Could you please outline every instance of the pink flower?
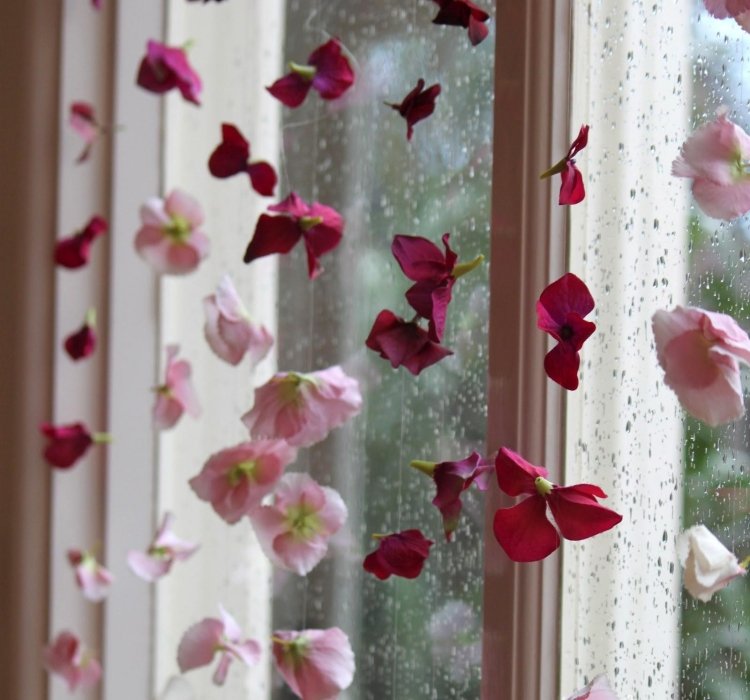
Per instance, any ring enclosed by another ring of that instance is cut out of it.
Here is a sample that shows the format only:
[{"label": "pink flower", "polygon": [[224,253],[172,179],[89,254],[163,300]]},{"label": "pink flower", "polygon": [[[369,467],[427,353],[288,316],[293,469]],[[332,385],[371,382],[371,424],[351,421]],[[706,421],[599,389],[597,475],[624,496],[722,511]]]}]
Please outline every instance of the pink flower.
[{"label": "pink flower", "polygon": [[157,41],[149,40],[147,44],[147,52],[141,62],[136,81],[137,85],[149,91],[159,94],[167,92],[175,88],[179,89],[184,99],[195,104],[200,105],[199,97],[202,90],[202,83],[200,77],[189,63],[184,48],[170,47]]},{"label": "pink flower", "polygon": [[372,535],[375,539],[379,540],[378,548],[372,552],[364,559],[363,566],[364,570],[374,575],[381,580],[385,580],[394,575],[410,579],[417,578],[420,574],[434,542],[424,537],[421,531],[417,529],[410,529],[404,531],[387,535]]},{"label": "pink flower", "polygon": [[680,156],[672,162],[672,176],[692,178],[692,193],[700,208],[711,217],[727,220],[743,215],[750,210],[750,174],[747,169],[750,156],[750,137],[742,129],[727,118],[725,110],[720,110],[714,120],[705,124],[696,130],[681,147]]},{"label": "pink flower", "polygon": [[98,10],[102,8],[101,7],[102,0],[92,0],[92,6],[96,9]]},{"label": "pink flower", "polygon": [[90,433],[83,423],[78,422],[73,424],[61,425],[53,425],[49,423],[40,424],[40,431],[49,441],[44,451],[44,458],[53,467],[64,469],[71,467],[80,459],[81,459],[92,445],[105,443],[110,441],[109,435],[102,433]]},{"label": "pink flower", "polygon": [[510,559],[517,562],[527,562],[541,560],[560,547],[560,538],[557,531],[547,517],[546,510],[548,505],[563,538],[570,540],[580,540],[589,538],[612,528],[622,520],[622,516],[613,511],[598,504],[596,498],[606,498],[606,494],[597,486],[588,484],[561,487],[551,483],[545,478],[548,473],[545,468],[532,465],[515,452],[504,447],[498,453],[495,464],[498,483],[501,489],[510,496],[529,495],[529,497],[512,507],[499,509],[495,514],[493,526],[495,537]]},{"label": "pink flower", "polygon": [[90,103],[79,101],[71,103],[70,108],[70,126],[84,139],[84,148],[77,158],[76,163],[82,163],[88,159],[94,144],[98,138],[102,131],[95,114],[94,107]]},{"label": "pink flower", "polygon": [[222,123],[222,143],[214,150],[209,159],[208,164],[210,173],[217,178],[227,178],[240,173],[246,173],[249,177],[251,184],[255,191],[264,196],[273,196],[277,178],[275,171],[269,163],[262,161],[250,162],[250,144],[233,124]]},{"label": "pink flower", "polygon": [[589,125],[582,125],[576,138],[572,143],[565,157],[541,175],[541,180],[556,174],[561,174],[561,186],[559,196],[559,205],[572,205],[581,202],[585,197],[585,190],[582,175],[576,166],[574,156],[587,146]]},{"label": "pink flower", "polygon": [[97,338],[95,333],[96,313],[94,309],[90,309],[87,313],[82,327],[77,331],[67,336],[64,341],[64,348],[69,357],[75,361],[89,357],[95,350]]},{"label": "pink flower", "polygon": [[579,385],[578,372],[580,361],[579,351],[585,341],[596,329],[595,324],[584,319],[593,309],[595,305],[594,300],[584,282],[572,273],[566,273],[563,277],[552,283],[543,291],[536,305],[537,327],[550,334],[559,343],[545,356],[544,367],[548,377],[568,390],[575,390]]},{"label": "pink flower", "polygon": [[750,32],[750,0],[704,0],[705,7],[709,12],[713,16],[721,19],[731,17],[746,31]]},{"label": "pink flower", "polygon": [[127,557],[128,563],[134,574],[148,582],[154,582],[168,573],[171,569],[174,562],[189,559],[197,550],[200,545],[178,538],[172,531],[174,516],[170,513],[166,513],[153,541],[145,553],[137,550],[129,550]]},{"label": "pink flower", "polygon": [[658,360],[665,372],[665,383],[675,392],[683,407],[693,416],[713,427],[739,419],[745,413],[739,363],[750,364],[750,338],[731,316],[694,307],[678,307],[670,312],[659,310],[653,315],[652,322]]},{"label": "pink flower", "polygon": [[416,87],[410,92],[406,96],[401,103],[386,103],[386,105],[398,111],[401,116],[404,117],[407,123],[407,140],[411,140],[413,133],[413,128],[415,124],[428,117],[434,112],[436,99],[441,94],[441,88],[440,84],[434,84],[424,90],[425,82],[421,77],[417,83]]},{"label": "pink flower", "polygon": [[258,258],[277,253],[286,254],[301,240],[303,240],[307,256],[309,278],[314,280],[323,270],[317,259],[338,246],[343,234],[344,223],[340,214],[332,208],[315,202],[308,204],[293,191],[287,198],[278,204],[267,207],[269,211],[280,212],[278,216],[263,214],[259,217],[253,236],[244,255],[244,262],[249,263]]},{"label": "pink flower", "polygon": [[602,674],[597,676],[588,684],[583,688],[573,693],[567,700],[619,700],[611,688],[605,675]]},{"label": "pink flower", "polygon": [[186,412],[194,418],[200,417],[201,407],[191,381],[191,364],[186,360],[175,360],[180,348],[174,344],[166,346],[167,364],[165,374],[165,383],[156,388],[156,399],[153,410],[154,421],[156,429],[167,429],[173,427]]},{"label": "pink flower", "polygon": [[472,44],[476,46],[486,38],[489,32],[485,23],[489,19],[490,15],[469,0],[432,0],[441,7],[433,20],[433,24],[460,26],[468,29],[468,35]]},{"label": "pink flower", "polygon": [[107,231],[108,226],[106,220],[98,216],[93,216],[81,231],[69,237],[58,240],[55,247],[54,258],[56,264],[69,269],[80,268],[88,263],[90,255],[90,249],[93,242]]},{"label": "pink flower", "polygon": [[213,676],[213,682],[220,686],[224,684],[231,662],[236,659],[251,667],[257,664],[261,655],[261,646],[257,641],[250,639],[242,640],[243,634],[234,618],[220,605],[221,619],[213,618],[206,618],[189,628],[183,636],[179,644],[177,655],[179,669],[183,673],[193,669],[211,664],[217,651],[221,653],[219,663]]},{"label": "pink flower", "polygon": [[299,631],[274,631],[273,636],[273,654],[276,667],[293,692],[303,700],[335,700],[341,691],[351,684],[355,670],[354,655],[347,636],[341,629],[336,627],[327,629],[310,629]]},{"label": "pink flower", "polygon": [[268,557],[275,565],[304,576],[320,562],[327,552],[329,538],[341,528],[347,517],[347,508],[337,491],[327,487],[322,487],[305,473],[290,473],[282,477],[274,493],[270,504],[264,505],[250,513],[250,518],[261,546]]},{"label": "pink flower", "polygon": [[341,43],[337,38],[333,38],[313,51],[308,58],[307,65],[300,65],[293,62],[289,63],[290,72],[265,89],[286,106],[294,108],[302,104],[311,88],[315,89],[324,100],[336,99],[352,86],[355,77],[348,59],[342,52]]},{"label": "pink flower", "polygon": [[255,401],[251,410],[243,416],[242,420],[253,438],[269,438],[284,439],[291,445],[298,447],[308,447],[323,440],[332,429],[340,426],[360,412],[362,400],[357,380],[345,374],[339,365],[325,369],[307,374],[292,372],[277,373],[265,384],[255,390]]},{"label": "pink flower", "polygon": [[195,199],[181,190],[173,190],[165,200],[155,197],[150,199],[141,207],[140,216],[143,225],[136,235],[135,247],[140,256],[146,260],[158,273],[181,275],[192,272],[209,253],[209,242],[201,227],[204,220],[203,210]]},{"label": "pink flower", "polygon": [[191,487],[199,498],[210,503],[217,514],[230,524],[237,523],[244,515],[249,515],[260,506],[261,500],[272,491],[281,477],[285,467],[296,459],[296,450],[282,440],[261,440],[254,442],[246,442],[220,451],[209,458],[199,475],[189,481]]},{"label": "pink flower", "polygon": [[99,662],[74,634],[64,630],[49,644],[43,650],[43,662],[45,669],[49,672],[60,676],[67,684],[71,692],[92,687],[100,681],[102,673],[101,666]]},{"label": "pink flower", "polygon": [[266,356],[273,344],[274,338],[264,326],[253,323],[229,276],[224,274],[215,294],[205,297],[203,302],[206,319],[204,327],[204,335],[210,347],[217,356],[233,365],[238,365],[247,353],[253,367]]},{"label": "pink flower", "polygon": [[67,553],[68,562],[74,567],[76,583],[86,598],[94,602],[99,602],[105,599],[114,580],[113,575],[103,566],[98,562],[92,553],[70,548]]}]

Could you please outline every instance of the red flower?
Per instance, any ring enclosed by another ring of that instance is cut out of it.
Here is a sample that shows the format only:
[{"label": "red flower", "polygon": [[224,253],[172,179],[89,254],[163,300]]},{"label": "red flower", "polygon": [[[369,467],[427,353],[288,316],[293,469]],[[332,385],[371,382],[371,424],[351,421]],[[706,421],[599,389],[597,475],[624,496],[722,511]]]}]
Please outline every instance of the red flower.
[{"label": "red flower", "polygon": [[90,103],[84,102],[73,102],[70,106],[70,114],[69,119],[71,127],[84,139],[84,148],[75,161],[80,164],[89,158],[93,145],[103,130],[96,119],[94,108]]},{"label": "red flower", "polygon": [[280,216],[261,215],[257,223],[253,237],[248,245],[244,255],[244,262],[249,263],[257,258],[277,253],[286,254],[302,239],[304,243],[307,255],[309,279],[315,279],[323,270],[318,261],[319,257],[335,249],[340,242],[343,232],[344,223],[340,214],[332,208],[315,202],[308,204],[293,191],[287,198],[278,204],[267,207],[269,211],[280,212]]},{"label": "red flower", "polygon": [[459,26],[468,28],[468,35],[472,44],[476,46],[486,38],[489,32],[488,28],[484,23],[489,19],[490,15],[469,0],[433,0],[440,8],[437,15],[433,20],[433,24]]},{"label": "red flower", "polygon": [[91,245],[95,239],[104,234],[108,228],[106,220],[98,216],[93,216],[83,230],[69,237],[60,240],[56,243],[54,257],[56,264],[66,268],[73,269],[84,266],[89,259]]},{"label": "red flower", "polygon": [[398,111],[400,115],[406,119],[407,125],[407,140],[411,140],[413,132],[413,126],[418,122],[426,118],[432,114],[435,108],[435,102],[441,91],[441,86],[437,83],[424,90],[425,81],[420,78],[417,83],[416,87],[406,96],[400,104],[388,103],[384,103]]},{"label": "red flower", "polygon": [[93,436],[82,423],[77,423],[57,426],[47,423],[40,425],[40,431],[50,440],[44,451],[44,458],[52,466],[58,468],[69,468],[85,454],[94,441]]},{"label": "red flower", "polygon": [[87,313],[84,323],[80,329],[66,337],[64,344],[64,349],[72,360],[76,361],[90,356],[95,350],[97,338],[96,339],[95,328],[96,314],[94,309],[90,309]]},{"label": "red flower", "polygon": [[510,559],[517,562],[537,561],[546,557],[560,546],[560,538],[558,532],[546,516],[547,504],[562,537],[569,540],[583,540],[608,530],[622,521],[622,516],[598,503],[596,498],[606,498],[606,494],[597,486],[590,484],[581,484],[565,487],[558,486],[545,479],[548,473],[545,468],[532,465],[516,453],[506,448],[501,448],[495,462],[498,484],[505,493],[511,496],[526,494],[531,496],[509,508],[501,508],[495,514],[493,526],[495,537]]},{"label": "red flower", "polygon": [[279,79],[266,89],[286,106],[294,108],[302,104],[311,88],[315,89],[324,100],[335,100],[353,85],[355,76],[348,60],[343,54],[340,42],[337,38],[333,38],[313,51],[308,58],[307,65],[300,65],[293,62],[289,64],[291,72]]},{"label": "red flower", "polygon": [[222,128],[222,142],[212,153],[208,162],[209,171],[217,178],[227,178],[240,173],[247,173],[254,189],[263,196],[273,196],[277,178],[276,174],[272,166],[263,160],[250,164],[250,144],[233,124],[223,123]]},{"label": "red flower", "polygon": [[559,205],[577,204],[585,198],[585,190],[581,173],[575,165],[574,156],[587,146],[589,125],[582,125],[576,138],[571,145],[565,157],[541,175],[541,179],[560,173],[562,182],[559,197]]},{"label": "red flower", "polygon": [[418,577],[429,554],[430,547],[435,543],[424,537],[421,531],[417,529],[412,529],[387,535],[373,535],[379,542],[378,549],[367,555],[363,563],[363,568],[383,581],[393,575],[411,579]]},{"label": "red flower", "polygon": [[578,372],[580,361],[579,351],[585,341],[596,329],[596,324],[583,320],[585,316],[593,310],[595,303],[585,283],[572,273],[566,273],[563,277],[549,285],[542,293],[536,305],[537,319],[537,326],[551,335],[559,342],[545,357],[544,364],[545,370],[550,379],[558,383],[568,390],[575,390],[578,386]]},{"label": "red flower", "polygon": [[147,44],[147,52],[141,62],[136,81],[139,86],[149,91],[159,94],[167,92],[174,88],[178,88],[184,99],[200,106],[199,98],[202,88],[202,83],[200,77],[190,65],[184,49],[177,47],[170,47],[157,41],[149,40]]}]

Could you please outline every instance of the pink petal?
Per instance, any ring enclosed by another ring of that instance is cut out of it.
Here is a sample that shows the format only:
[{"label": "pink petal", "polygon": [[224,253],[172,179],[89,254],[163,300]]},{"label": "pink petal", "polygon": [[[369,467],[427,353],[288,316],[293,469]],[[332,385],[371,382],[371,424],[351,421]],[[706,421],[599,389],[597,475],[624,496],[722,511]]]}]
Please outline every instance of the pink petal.
[{"label": "pink petal", "polygon": [[166,212],[170,217],[179,216],[187,221],[192,229],[198,229],[204,222],[205,216],[202,207],[196,199],[187,193],[178,189],[174,189],[167,197],[165,201],[164,208]]},{"label": "pink petal", "polygon": [[741,216],[750,211],[750,179],[730,185],[717,184],[709,180],[699,178],[694,180],[692,187],[692,192],[698,205],[707,215],[717,219],[730,220]]},{"label": "pink petal", "polygon": [[128,564],[134,574],[148,582],[153,582],[165,575],[169,572],[173,563],[171,559],[166,559],[162,557],[155,557],[143,552],[136,550],[130,550],[127,555]]},{"label": "pink petal", "polygon": [[546,500],[538,494],[529,497],[512,507],[499,509],[494,515],[493,530],[496,539],[511,560],[518,562],[529,562],[544,559],[559,547],[560,539],[554,527],[546,517]]},{"label": "pink petal", "polygon": [[153,415],[154,427],[158,430],[165,430],[174,427],[184,413],[184,408],[182,402],[172,397],[157,393],[157,397],[153,409]]},{"label": "pink petal", "polygon": [[597,676],[588,684],[583,688],[575,692],[566,700],[619,700],[608,683],[606,676],[602,675]]},{"label": "pink petal", "polygon": [[221,642],[224,626],[220,620],[213,618],[205,618],[188,629],[182,637],[177,650],[177,659],[179,668],[182,673],[212,663],[217,648]]}]

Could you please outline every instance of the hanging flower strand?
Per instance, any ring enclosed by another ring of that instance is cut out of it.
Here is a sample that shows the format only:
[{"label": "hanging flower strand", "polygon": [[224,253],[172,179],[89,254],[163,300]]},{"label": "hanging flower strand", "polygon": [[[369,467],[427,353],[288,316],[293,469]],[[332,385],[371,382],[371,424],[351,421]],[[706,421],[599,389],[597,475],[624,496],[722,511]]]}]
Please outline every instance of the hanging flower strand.
[{"label": "hanging flower strand", "polygon": [[90,447],[97,444],[108,444],[112,439],[108,433],[91,433],[83,423],[79,422],[73,424],[55,425],[48,423],[43,423],[40,427],[40,432],[49,440],[44,452],[44,458],[50,466],[60,469],[66,469],[71,467],[86,454]]},{"label": "hanging flower strand", "polygon": [[246,173],[254,190],[263,196],[273,196],[277,180],[276,172],[270,164],[264,161],[250,162],[250,144],[235,125],[228,123],[223,123],[221,127],[222,131],[222,141],[211,154],[208,163],[209,172],[214,176],[221,179],[228,178],[241,173]]},{"label": "hanging flower strand", "polygon": [[572,205],[581,202],[585,197],[585,189],[582,175],[576,165],[575,156],[587,146],[589,125],[582,125],[576,138],[571,145],[565,157],[539,176],[541,180],[556,174],[561,174],[561,185],[558,203],[562,205]]},{"label": "hanging flower strand", "polygon": [[179,47],[171,47],[157,41],[149,40],[147,44],[147,52],[140,64],[136,80],[137,85],[148,91],[159,94],[167,92],[173,89],[178,89],[185,100],[199,106],[202,87],[201,78],[189,63],[185,48]]},{"label": "hanging flower strand", "polygon": [[425,81],[420,77],[415,88],[407,94],[400,103],[392,103],[386,102],[385,104],[398,112],[407,122],[407,141],[412,139],[414,125],[430,116],[434,112],[436,99],[441,94],[441,86],[438,82],[425,89]]}]

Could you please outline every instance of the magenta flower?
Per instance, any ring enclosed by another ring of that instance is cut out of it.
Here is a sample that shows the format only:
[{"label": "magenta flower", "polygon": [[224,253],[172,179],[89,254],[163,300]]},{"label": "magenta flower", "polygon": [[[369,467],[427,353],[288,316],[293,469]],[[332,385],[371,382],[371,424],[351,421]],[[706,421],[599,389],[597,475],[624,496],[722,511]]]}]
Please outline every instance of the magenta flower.
[{"label": "magenta flower", "polygon": [[579,385],[578,372],[580,361],[579,351],[585,341],[596,329],[596,325],[583,319],[594,309],[594,300],[584,282],[572,273],[566,273],[563,277],[552,283],[543,291],[536,305],[537,327],[550,334],[559,343],[545,355],[544,367],[548,377],[568,390],[575,390]]},{"label": "magenta flower", "polygon": [[95,331],[96,317],[96,313],[94,309],[90,309],[87,313],[82,328],[67,336],[64,341],[64,348],[69,357],[75,361],[89,357],[95,351],[97,339]]},{"label": "magenta flower", "polygon": [[105,599],[114,580],[113,574],[98,562],[92,553],[70,548],[67,552],[67,557],[75,573],[76,584],[81,590],[85,598],[93,602],[99,602]]},{"label": "magenta flower", "polygon": [[322,487],[305,473],[290,473],[281,478],[269,504],[260,507],[249,514],[259,542],[264,552],[275,565],[304,576],[318,564],[327,553],[329,539],[341,528],[347,518],[347,509],[338,492],[328,487]]},{"label": "magenta flower", "polygon": [[582,175],[576,166],[574,157],[587,146],[589,125],[582,125],[576,138],[571,145],[566,156],[540,176],[541,180],[556,174],[561,174],[561,185],[558,203],[562,205],[572,205],[581,202],[585,197],[585,189]]},{"label": "magenta flower", "polygon": [[495,537],[510,559],[516,562],[529,562],[543,559],[560,547],[560,537],[557,530],[546,516],[547,505],[563,538],[570,540],[580,540],[589,538],[612,528],[622,520],[622,516],[598,503],[596,498],[606,498],[606,494],[597,486],[590,484],[581,484],[565,487],[553,484],[546,479],[548,473],[545,468],[532,465],[515,452],[503,447],[497,455],[495,464],[498,483],[502,491],[510,496],[529,495],[526,499],[511,507],[499,509],[495,514],[493,526]]},{"label": "magenta flower", "polygon": [[333,38],[313,51],[308,58],[307,65],[300,65],[293,62],[289,63],[290,72],[266,88],[268,92],[288,107],[295,108],[302,104],[311,88],[315,89],[324,100],[335,100],[353,85],[355,76],[348,60],[342,51],[341,43],[337,38]]},{"label": "magenta flower", "polygon": [[167,360],[165,374],[165,382],[156,388],[156,399],[153,409],[154,425],[159,430],[172,428],[186,412],[194,418],[198,418],[201,413],[201,407],[191,381],[192,368],[188,360],[175,360],[179,350],[179,345],[173,344],[166,347]]},{"label": "magenta flower", "polygon": [[92,0],[92,6],[96,9],[98,10],[102,8],[101,7],[102,0]]},{"label": "magenta flower", "polygon": [[259,217],[253,237],[248,245],[243,258],[245,263],[249,263],[258,258],[277,253],[286,254],[301,240],[303,240],[307,256],[309,278],[314,280],[323,270],[317,259],[338,246],[343,234],[344,223],[340,214],[332,208],[315,202],[308,204],[293,191],[286,199],[279,203],[268,207],[269,211],[281,213],[277,216],[263,214]]},{"label": "magenta flower", "polygon": [[436,99],[441,94],[441,85],[436,83],[424,90],[425,82],[421,77],[417,83],[416,87],[410,92],[406,96],[401,103],[384,103],[397,111],[406,120],[407,126],[407,140],[411,140],[413,133],[413,128],[415,124],[428,117],[434,112]]},{"label": "magenta flower", "polygon": [[147,261],[158,273],[180,275],[192,272],[209,253],[209,241],[201,227],[204,220],[204,214],[201,206],[193,197],[180,190],[173,190],[165,200],[155,197],[149,199],[140,209],[142,225],[135,238],[135,247],[139,255]]},{"label": "magenta flower", "polygon": [[249,177],[252,186],[255,191],[264,196],[273,196],[277,178],[275,170],[269,163],[262,161],[250,162],[250,144],[233,124],[222,123],[222,142],[212,153],[208,162],[208,167],[211,174],[218,178],[227,178],[245,172]]},{"label": "magenta flower", "polygon": [[43,650],[43,663],[46,670],[51,673],[60,676],[67,684],[68,688],[71,692],[92,687],[100,681],[102,673],[102,669],[99,662],[74,634],[68,631],[63,631],[49,644]]},{"label": "magenta flower", "polygon": [[54,258],[56,264],[69,269],[80,268],[88,263],[90,255],[90,249],[93,242],[107,231],[108,226],[106,220],[98,216],[93,216],[81,231],[69,237],[58,240],[55,247]]},{"label": "magenta flower", "polygon": [[333,428],[339,427],[359,413],[362,405],[362,398],[357,380],[345,374],[340,366],[333,366],[326,369],[306,374],[294,372],[277,373],[266,384],[255,389],[255,401],[251,410],[241,417],[253,438],[267,438],[284,439],[291,445],[298,447],[308,447],[323,440]]},{"label": "magenta flower", "polygon": [[217,514],[229,524],[234,524],[244,516],[249,515],[260,506],[262,499],[272,491],[281,477],[285,467],[296,459],[296,450],[282,440],[261,440],[253,442],[246,442],[220,451],[209,458],[199,475],[189,481],[190,486],[199,498],[210,503]]},{"label": "magenta flower", "polygon": [[202,90],[202,83],[200,77],[189,63],[184,48],[170,47],[164,44],[150,39],[147,44],[147,52],[141,62],[136,81],[137,85],[151,92],[161,94],[177,88],[184,99],[195,104],[200,105],[199,97]]},{"label": "magenta flower", "polygon": [[433,0],[440,8],[436,17],[432,20],[434,24],[460,26],[468,29],[468,35],[472,45],[476,46],[488,36],[489,31],[486,25],[490,15],[479,7],[469,0]]},{"label": "magenta flower", "polygon": [[677,307],[670,312],[659,310],[653,315],[652,322],[658,360],[665,372],[665,383],[675,392],[683,407],[693,416],[713,427],[739,419],[745,412],[739,362],[750,364],[750,338],[731,316],[694,307]]},{"label": "magenta flower", "polygon": [[110,436],[104,433],[91,433],[83,423],[78,422],[73,424],[61,425],[53,425],[49,423],[40,424],[40,431],[49,440],[44,452],[44,457],[50,466],[63,469],[71,467],[80,459],[81,459],[92,445],[110,442]]},{"label": "magenta flower", "polygon": [[99,124],[95,114],[94,107],[89,102],[77,101],[70,104],[70,113],[69,122],[74,131],[80,135],[84,142],[84,148],[77,158],[76,162],[81,163],[85,161],[89,158],[94,144],[102,132],[102,128]]},{"label": "magenta flower", "polygon": [[611,688],[605,675],[601,674],[597,676],[588,684],[583,688],[573,693],[567,700],[619,700]]},{"label": "magenta flower", "polygon": [[177,657],[179,669],[183,673],[193,669],[211,664],[217,651],[221,653],[219,663],[213,676],[213,682],[220,686],[224,684],[231,662],[236,659],[249,666],[257,665],[261,655],[261,646],[257,641],[250,639],[242,640],[243,635],[237,621],[220,605],[221,619],[213,618],[205,618],[188,629],[184,634],[178,646]]},{"label": "magenta flower", "polygon": [[410,529],[401,532],[384,535],[372,535],[375,539],[379,540],[378,548],[372,552],[364,559],[363,568],[381,580],[386,580],[392,575],[413,579],[419,576],[429,555],[430,547],[435,543],[426,538],[419,529]]},{"label": "magenta flower", "polygon": [[720,19],[731,17],[746,31],[750,32],[750,0],[704,0],[704,5],[710,14]]},{"label": "magenta flower", "polygon": [[154,582],[168,573],[171,569],[174,562],[189,559],[197,550],[200,545],[178,538],[172,531],[174,516],[170,513],[166,513],[158,530],[152,542],[146,551],[130,550],[127,555],[128,564],[135,575],[148,582]]}]

